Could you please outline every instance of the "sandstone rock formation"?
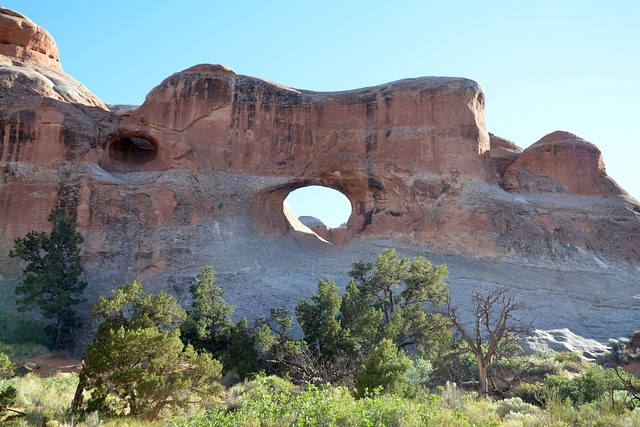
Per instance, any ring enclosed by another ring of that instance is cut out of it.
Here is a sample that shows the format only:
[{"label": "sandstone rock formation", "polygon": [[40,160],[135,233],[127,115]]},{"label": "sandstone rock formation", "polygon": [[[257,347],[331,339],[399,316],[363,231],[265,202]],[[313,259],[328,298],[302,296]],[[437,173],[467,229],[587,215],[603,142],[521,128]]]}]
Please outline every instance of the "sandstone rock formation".
[{"label": "sandstone rock formation", "polygon": [[[228,299],[251,315],[308,296],[320,277],[343,278],[354,260],[372,258],[385,246],[394,246],[407,255],[421,255],[450,265],[452,294],[461,301],[470,288],[513,284],[535,305],[538,329],[570,328],[576,333],[601,340],[634,328],[640,241],[640,205],[607,176],[597,147],[566,132],[554,132],[525,150],[487,132],[484,119],[485,96],[477,82],[462,78],[422,77],[344,92],[321,93],[295,89],[236,73],[221,65],[198,65],[168,77],[150,92],[142,106],[108,107],[61,69],[53,38],[23,16],[0,8],[0,171],[0,279],[11,284],[19,280],[20,265],[6,256],[13,240],[31,230],[47,230],[47,213],[59,203],[75,214],[86,240],[83,249],[89,283],[88,302],[135,277],[153,288],[164,288],[186,300],[189,281],[203,265],[214,264]],[[334,188],[347,196],[354,208],[341,237],[331,246],[293,221],[282,202],[291,191],[311,184]],[[4,286],[4,301],[12,301],[13,293]]]},{"label": "sandstone rock formation", "polygon": [[339,227],[332,228],[327,226],[319,219],[311,216],[302,216],[298,218],[304,225],[321,238],[333,244],[343,244],[346,236],[346,224]]},{"label": "sandstone rock formation", "polygon": [[573,194],[596,195],[622,195],[626,194],[606,173],[603,159],[600,151],[596,146],[573,134],[567,132],[557,131],[544,137],[527,149],[503,172],[503,185],[506,190],[517,192],[565,192]]}]

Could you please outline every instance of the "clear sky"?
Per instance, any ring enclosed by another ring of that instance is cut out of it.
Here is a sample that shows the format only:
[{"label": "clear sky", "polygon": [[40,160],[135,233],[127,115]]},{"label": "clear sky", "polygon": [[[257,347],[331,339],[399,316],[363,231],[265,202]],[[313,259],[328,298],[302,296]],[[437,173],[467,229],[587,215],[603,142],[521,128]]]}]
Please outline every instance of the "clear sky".
[{"label": "clear sky", "polygon": [[116,104],[140,104],[151,89],[169,75],[199,63],[222,63],[238,73],[255,76],[293,87],[321,91],[346,90],[417,76],[459,76],[474,79],[482,85],[487,98],[486,115],[488,130],[525,148],[556,129],[572,132],[601,147],[608,173],[633,196],[640,200],[640,137],[636,131],[640,122],[640,0],[469,1],[382,0],[208,1],[121,0],[101,1],[4,0],[3,6],[19,11],[50,32],[59,46],[63,68],[106,102]]}]

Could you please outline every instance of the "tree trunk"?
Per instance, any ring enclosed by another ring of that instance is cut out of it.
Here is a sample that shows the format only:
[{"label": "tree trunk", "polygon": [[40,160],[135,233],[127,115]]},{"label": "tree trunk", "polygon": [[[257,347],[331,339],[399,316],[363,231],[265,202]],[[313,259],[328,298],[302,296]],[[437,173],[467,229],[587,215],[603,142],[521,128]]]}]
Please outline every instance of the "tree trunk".
[{"label": "tree trunk", "polygon": [[480,393],[484,395],[487,394],[488,390],[487,377],[487,366],[482,358],[479,358],[478,361],[479,379]]},{"label": "tree trunk", "polygon": [[161,410],[166,404],[168,402],[163,401],[159,401],[155,406],[152,412],[149,416],[148,420],[153,422],[154,421],[155,421],[159,414]]},{"label": "tree trunk", "polygon": [[81,409],[83,402],[84,397],[83,394],[83,390],[84,390],[82,378],[80,378],[76,390],[72,403],[72,408],[76,410],[77,410]]}]

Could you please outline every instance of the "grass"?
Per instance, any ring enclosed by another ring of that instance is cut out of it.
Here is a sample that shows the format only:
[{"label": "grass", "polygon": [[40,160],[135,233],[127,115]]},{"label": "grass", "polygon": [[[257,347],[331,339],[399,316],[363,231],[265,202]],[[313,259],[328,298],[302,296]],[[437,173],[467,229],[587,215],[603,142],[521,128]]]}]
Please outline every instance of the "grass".
[{"label": "grass", "polygon": [[3,424],[9,426],[82,427],[145,427],[149,426],[198,427],[237,426],[241,427],[370,426],[445,426],[462,427],[475,426],[490,427],[495,426],[520,427],[575,426],[640,427],[640,410],[630,410],[612,405],[606,398],[575,407],[568,399],[550,398],[545,408],[530,405],[518,398],[513,398],[496,401],[480,397],[475,393],[465,392],[450,384],[433,393],[424,393],[413,399],[409,399],[394,395],[374,394],[362,399],[355,399],[350,390],[340,387],[312,387],[300,389],[279,378],[262,376],[229,389],[228,395],[233,397],[228,406],[222,403],[215,407],[197,408],[195,414],[183,414],[155,423],[129,417],[109,418],[95,412],[77,414],[72,412],[70,406],[78,380],[77,376],[41,378],[31,375],[9,380],[18,388],[19,394],[15,409],[25,412],[26,416],[12,419]]}]

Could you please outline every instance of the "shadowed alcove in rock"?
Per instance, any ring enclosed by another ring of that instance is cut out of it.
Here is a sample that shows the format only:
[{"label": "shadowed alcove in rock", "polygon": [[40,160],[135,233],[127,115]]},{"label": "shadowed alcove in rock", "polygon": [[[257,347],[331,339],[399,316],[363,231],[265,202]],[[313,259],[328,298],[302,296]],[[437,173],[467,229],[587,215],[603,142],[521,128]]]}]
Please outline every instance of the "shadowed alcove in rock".
[{"label": "shadowed alcove in rock", "polygon": [[132,134],[115,135],[108,140],[105,148],[105,152],[99,165],[104,169],[111,172],[135,172],[161,170],[165,169],[165,165],[161,158],[159,146],[156,141],[146,135]]}]

